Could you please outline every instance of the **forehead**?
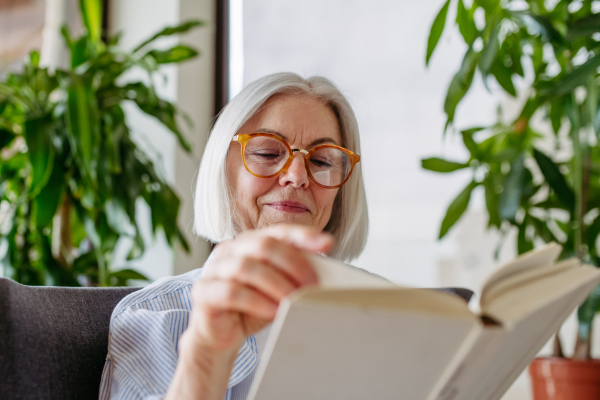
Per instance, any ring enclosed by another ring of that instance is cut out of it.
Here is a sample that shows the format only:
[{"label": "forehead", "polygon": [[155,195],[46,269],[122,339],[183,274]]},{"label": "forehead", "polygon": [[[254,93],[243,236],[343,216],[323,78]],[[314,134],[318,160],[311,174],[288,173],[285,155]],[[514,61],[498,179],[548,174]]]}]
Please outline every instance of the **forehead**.
[{"label": "forehead", "polygon": [[327,138],[339,145],[343,144],[337,117],[331,108],[318,99],[304,95],[276,95],[269,99],[261,108],[241,129],[239,133],[250,133],[250,131],[266,130],[280,132],[290,143],[307,144],[319,139]]}]

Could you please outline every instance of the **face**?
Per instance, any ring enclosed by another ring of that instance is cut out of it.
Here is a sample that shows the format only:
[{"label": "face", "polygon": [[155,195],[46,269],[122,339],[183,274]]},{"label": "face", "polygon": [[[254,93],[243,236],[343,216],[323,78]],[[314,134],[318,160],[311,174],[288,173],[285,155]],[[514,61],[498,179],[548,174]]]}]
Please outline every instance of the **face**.
[{"label": "face", "polygon": [[[301,152],[294,152],[293,161],[287,170],[271,178],[263,178],[255,177],[246,170],[242,160],[240,143],[232,142],[229,148],[227,163],[229,179],[234,193],[235,203],[235,222],[239,231],[262,228],[279,223],[297,224],[314,227],[323,230],[329,221],[334,201],[339,189],[329,189],[320,187],[310,180],[305,167],[304,156]],[[299,148],[309,150],[320,144],[331,144],[342,145],[338,121],[332,110],[314,98],[302,95],[278,95],[268,100],[257,114],[252,117],[237,133],[264,132],[278,134],[286,140],[292,149]]]}]

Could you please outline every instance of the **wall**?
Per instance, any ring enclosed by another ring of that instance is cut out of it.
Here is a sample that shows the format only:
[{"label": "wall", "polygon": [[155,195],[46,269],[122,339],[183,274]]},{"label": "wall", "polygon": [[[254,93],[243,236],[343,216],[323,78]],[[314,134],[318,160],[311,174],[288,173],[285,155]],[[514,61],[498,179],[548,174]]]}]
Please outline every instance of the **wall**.
[{"label": "wall", "polygon": [[[177,102],[178,106],[189,114],[194,124],[193,128],[185,130],[188,138],[193,145],[194,154],[188,156],[179,148],[173,135],[155,119],[143,113],[133,104],[128,104],[125,108],[127,120],[132,128],[132,133],[137,143],[153,155],[167,181],[173,184],[182,201],[179,223],[185,234],[192,249],[191,255],[187,255],[177,248],[174,253],[168,246],[162,232],[153,240],[149,223],[149,209],[142,200],[139,204],[139,219],[146,222],[141,226],[148,249],[144,257],[129,263],[125,261],[127,241],[120,242],[114,267],[127,266],[137,268],[154,280],[166,276],[182,273],[201,266],[207,257],[208,247],[204,241],[195,239],[191,232],[192,202],[192,182],[204,147],[212,117],[213,105],[214,25],[210,25],[214,20],[214,1],[174,0],[129,0],[124,1],[111,1],[109,9],[109,28],[112,33],[123,32],[120,44],[124,49],[130,49],[151,35],[168,26],[178,25],[182,20],[201,19],[209,22],[209,27],[200,28],[182,37],[181,41],[199,49],[201,53],[200,58],[177,66],[173,65],[161,66],[160,72],[168,79],[157,79],[155,83],[159,95],[172,102]],[[178,38],[160,38],[154,47],[163,49],[176,45]],[[124,76],[124,80],[143,79],[144,75],[140,70]]]}]

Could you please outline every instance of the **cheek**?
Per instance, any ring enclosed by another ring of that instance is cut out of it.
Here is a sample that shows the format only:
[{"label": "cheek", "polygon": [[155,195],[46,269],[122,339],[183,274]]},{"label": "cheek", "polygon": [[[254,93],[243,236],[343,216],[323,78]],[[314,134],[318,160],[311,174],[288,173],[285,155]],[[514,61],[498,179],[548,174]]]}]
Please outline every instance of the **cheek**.
[{"label": "cheek", "polygon": [[330,214],[337,194],[340,189],[330,189],[318,188],[318,190],[313,191],[314,197],[315,195],[315,200],[318,206],[321,213],[325,213]]},{"label": "cheek", "polygon": [[247,211],[256,211],[257,204],[257,200],[262,196],[269,191],[273,184],[273,179],[257,178],[246,171],[243,165],[236,172],[236,178],[234,185],[235,197],[238,209],[243,209]]},{"label": "cheek", "polygon": [[268,191],[272,184],[272,180],[270,179],[257,178],[248,173],[244,170],[239,176],[238,185],[238,191],[239,195],[238,198],[243,198],[246,202],[251,201],[255,204],[257,199]]}]

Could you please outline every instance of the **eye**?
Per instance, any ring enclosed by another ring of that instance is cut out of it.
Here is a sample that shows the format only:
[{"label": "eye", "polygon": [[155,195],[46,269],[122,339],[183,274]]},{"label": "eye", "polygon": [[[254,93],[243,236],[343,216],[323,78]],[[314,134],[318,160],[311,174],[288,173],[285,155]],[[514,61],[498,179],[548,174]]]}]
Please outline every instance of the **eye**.
[{"label": "eye", "polygon": [[322,168],[331,168],[333,165],[330,160],[323,157],[311,157],[310,162],[317,167]]},{"label": "eye", "polygon": [[262,151],[256,151],[251,154],[251,156],[266,160],[273,160],[280,157],[282,155],[278,152],[276,151],[272,151],[264,150]]}]

